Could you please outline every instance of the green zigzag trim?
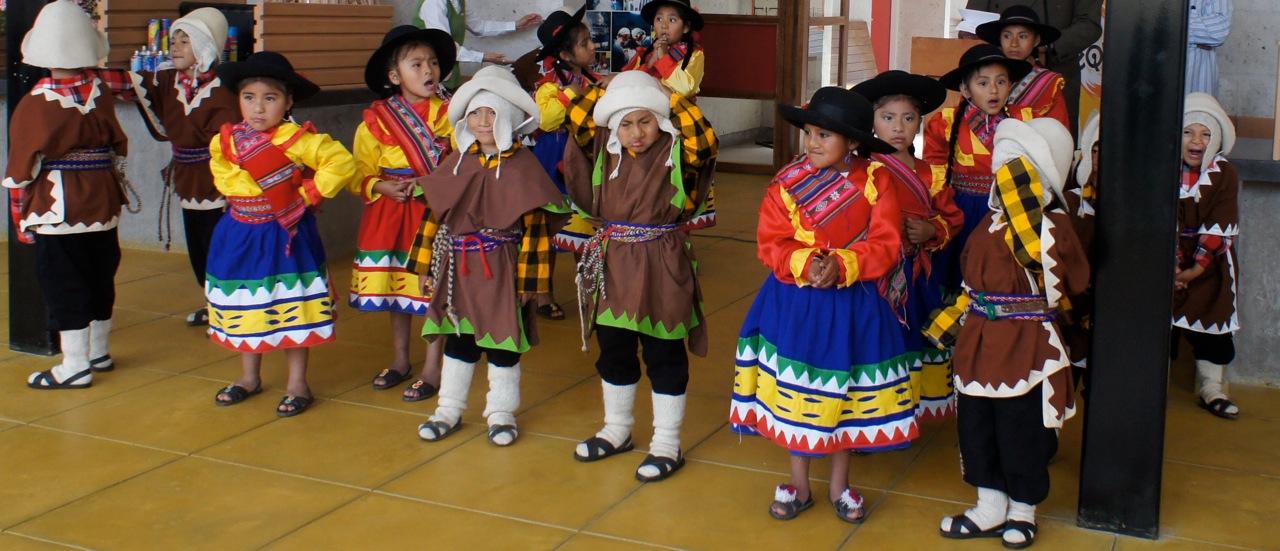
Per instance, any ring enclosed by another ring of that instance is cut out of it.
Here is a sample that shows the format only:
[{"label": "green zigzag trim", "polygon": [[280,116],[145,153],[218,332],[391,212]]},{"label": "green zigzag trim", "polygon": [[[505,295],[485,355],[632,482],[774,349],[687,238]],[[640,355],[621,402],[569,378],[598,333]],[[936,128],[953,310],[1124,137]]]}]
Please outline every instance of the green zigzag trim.
[{"label": "green zigzag trim", "polygon": [[685,323],[679,323],[674,328],[668,329],[661,321],[656,324],[648,317],[637,321],[636,316],[627,314],[615,315],[610,308],[596,315],[596,324],[627,329],[639,332],[646,335],[658,338],[671,340],[687,338],[690,329],[699,325],[696,315],[692,318],[687,327]]},{"label": "green zigzag trim", "polygon": [[[524,337],[523,319],[519,320],[522,345],[517,345],[514,338],[510,337],[501,342],[497,342],[491,333],[476,338],[477,345],[483,348],[506,350],[523,354],[530,349],[528,342]],[[438,323],[428,317],[425,321],[421,334],[424,337],[432,335],[455,335],[457,332],[452,322],[448,318],[443,319]],[[474,326],[467,318],[460,318],[461,334],[476,335]]]},{"label": "green zigzag trim", "polygon": [[222,280],[210,276],[206,277],[207,284],[219,289],[224,295],[228,295],[242,288],[252,292],[265,288],[269,289],[273,288],[279,283],[284,283],[287,288],[308,287],[323,274],[328,271],[321,265],[321,270],[296,274],[283,274],[255,280]]},{"label": "green zigzag trim", "polygon": [[[909,352],[873,364],[854,365],[847,369],[841,370],[824,369],[791,359],[782,357],[777,360],[779,374],[790,371],[798,379],[807,374],[809,381],[820,381],[824,386],[834,380],[839,386],[847,385],[852,377],[860,380],[866,377],[872,380],[887,379],[897,371],[907,369]],[[756,338],[740,338],[737,350],[739,356],[750,344],[762,343],[764,346],[754,346],[759,356],[773,356],[777,354],[777,347],[760,336]]]},{"label": "green zigzag trim", "polygon": [[356,263],[363,263],[367,261],[373,264],[379,264],[389,257],[395,258],[396,263],[401,265],[406,264],[409,256],[407,252],[379,250],[380,251],[357,251],[355,258]]}]

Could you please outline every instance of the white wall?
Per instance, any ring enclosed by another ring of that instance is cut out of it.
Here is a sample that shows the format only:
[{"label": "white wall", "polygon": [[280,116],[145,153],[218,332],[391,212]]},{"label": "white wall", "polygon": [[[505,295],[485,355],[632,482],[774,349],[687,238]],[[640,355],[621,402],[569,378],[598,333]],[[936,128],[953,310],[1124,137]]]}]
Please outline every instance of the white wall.
[{"label": "white wall", "polygon": [[916,36],[925,37],[943,37],[944,26],[951,16],[947,14],[948,0],[899,0],[894,2],[891,51],[889,65],[890,69],[909,70],[911,58],[911,38]]},{"label": "white wall", "polygon": [[1280,38],[1280,0],[1234,0],[1231,32],[1227,41],[1218,51],[1220,84],[1219,99],[1229,114],[1244,117],[1271,118],[1275,117],[1277,66],[1280,54],[1277,50],[1277,42]]}]

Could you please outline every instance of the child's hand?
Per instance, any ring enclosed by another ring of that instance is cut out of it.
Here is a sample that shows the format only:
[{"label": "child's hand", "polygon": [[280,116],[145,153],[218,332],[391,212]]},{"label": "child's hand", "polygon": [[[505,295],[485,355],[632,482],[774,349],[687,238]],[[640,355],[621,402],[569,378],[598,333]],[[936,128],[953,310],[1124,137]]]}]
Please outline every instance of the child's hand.
[{"label": "child's hand", "polygon": [[409,199],[410,193],[410,182],[404,181],[392,181],[384,180],[375,183],[372,191],[397,202],[404,202]]},{"label": "child's hand", "polygon": [[1205,267],[1195,262],[1193,266],[1187,269],[1178,271],[1175,277],[1175,290],[1184,290],[1188,287],[1189,283],[1204,273]]},{"label": "child's hand", "polygon": [[423,292],[427,294],[431,293],[434,288],[434,280],[431,276],[427,275],[419,275],[419,284],[420,288]]},{"label": "child's hand", "polygon": [[914,244],[919,244],[924,243],[932,239],[936,234],[936,227],[931,223],[925,220],[917,219],[904,219],[904,225],[908,240]]},{"label": "child's hand", "polygon": [[648,57],[647,65],[650,67],[654,67],[658,60],[666,57],[669,51],[669,44],[666,38],[659,38],[653,42],[652,47],[653,54]]},{"label": "child's hand", "polygon": [[599,79],[598,85],[602,88],[607,88],[608,86],[617,74],[618,73],[611,73],[611,74],[603,76]]},{"label": "child's hand", "polygon": [[818,289],[824,289],[829,288],[834,285],[840,274],[839,257],[834,255],[825,255],[827,256],[817,257],[811,261],[809,271],[809,277],[811,285]]}]

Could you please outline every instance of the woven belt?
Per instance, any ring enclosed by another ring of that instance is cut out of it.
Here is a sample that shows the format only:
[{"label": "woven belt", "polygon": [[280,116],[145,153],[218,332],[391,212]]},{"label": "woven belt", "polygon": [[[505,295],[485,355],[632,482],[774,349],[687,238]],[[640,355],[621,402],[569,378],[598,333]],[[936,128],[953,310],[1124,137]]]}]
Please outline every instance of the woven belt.
[{"label": "woven belt", "polygon": [[383,180],[394,180],[398,181],[407,180],[415,178],[415,174],[413,170],[408,168],[386,168],[381,168],[380,178]]},{"label": "woven belt", "polygon": [[177,163],[187,165],[204,164],[211,160],[211,155],[208,147],[196,148],[181,148],[173,145],[172,149],[173,157],[173,161]]},{"label": "woven belt", "polygon": [[601,298],[607,297],[604,275],[605,269],[605,256],[608,242],[615,241],[626,243],[641,243],[654,241],[679,228],[679,224],[649,225],[608,222],[595,232],[586,244],[577,267],[578,301],[584,353],[586,351],[589,329],[587,308],[592,294],[598,291]]},{"label": "woven belt", "polygon": [[[453,300],[455,272],[460,271],[464,275],[468,274],[466,263],[466,252],[480,252],[485,279],[493,278],[487,259],[487,254],[504,245],[517,244],[521,241],[524,233],[502,230],[486,229],[476,232],[459,235],[452,234],[447,225],[441,225],[433,241],[431,265],[431,275],[439,283],[443,277],[446,290],[445,297],[445,314],[454,325],[456,334],[461,336],[461,327]],[[463,253],[460,261],[456,261],[458,253]]]},{"label": "woven belt", "polygon": [[957,174],[953,176],[951,186],[958,192],[976,195],[988,195],[995,182],[995,175]]},{"label": "woven belt", "polygon": [[267,198],[263,196],[229,196],[225,198],[230,206],[229,213],[238,221],[250,224],[260,224],[274,221],[276,217]]},{"label": "woven belt", "polygon": [[108,147],[90,149],[74,149],[59,159],[47,160],[42,164],[42,168],[49,170],[74,171],[104,170],[114,168],[112,150]]},{"label": "woven belt", "polygon": [[1006,319],[1036,321],[1053,321],[1056,317],[1057,309],[1049,309],[1045,295],[1026,295],[981,293],[969,290],[969,295],[971,299],[969,310],[990,320],[999,320]]}]

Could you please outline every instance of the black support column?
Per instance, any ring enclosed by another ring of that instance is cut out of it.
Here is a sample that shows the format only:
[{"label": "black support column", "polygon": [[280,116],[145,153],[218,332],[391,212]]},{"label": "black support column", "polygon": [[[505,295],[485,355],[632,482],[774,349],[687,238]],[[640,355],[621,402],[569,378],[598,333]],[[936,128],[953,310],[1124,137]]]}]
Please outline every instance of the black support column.
[{"label": "black support column", "polygon": [[1158,536],[1176,227],[1177,184],[1179,175],[1188,5],[1186,0],[1112,0],[1107,6],[1101,129],[1100,192],[1095,253],[1096,295],[1090,399],[1086,404],[1078,519],[1081,526],[1149,538]]},{"label": "black support column", "polygon": [[[9,303],[10,349],[23,352],[49,355],[58,352],[56,341],[48,329],[47,308],[37,283],[35,272],[35,246],[18,242],[12,220],[8,220]],[[46,0],[8,0],[6,7],[7,43],[7,120],[11,121],[13,113],[18,103],[47,72],[42,69],[22,65],[21,45],[22,39],[33,23],[41,8],[46,4]],[[9,143],[21,138],[23,130],[9,125]],[[8,197],[4,189],[6,206]]]}]

